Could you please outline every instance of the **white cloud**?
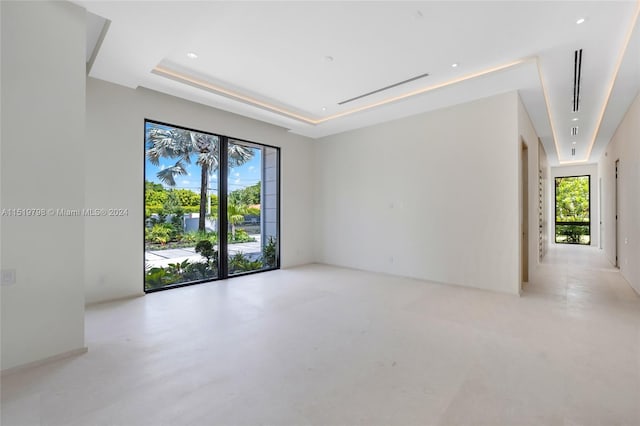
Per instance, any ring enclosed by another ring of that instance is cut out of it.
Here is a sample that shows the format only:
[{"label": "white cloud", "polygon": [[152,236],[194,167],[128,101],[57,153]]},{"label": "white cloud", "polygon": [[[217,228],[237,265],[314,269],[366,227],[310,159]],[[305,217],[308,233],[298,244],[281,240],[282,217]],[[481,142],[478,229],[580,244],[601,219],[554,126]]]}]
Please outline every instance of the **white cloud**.
[{"label": "white cloud", "polygon": [[167,167],[163,164],[160,165],[160,170],[163,170]]},{"label": "white cloud", "polygon": [[237,172],[233,175],[236,177],[240,177],[240,173],[238,172]]},{"label": "white cloud", "polygon": [[192,183],[188,180],[182,180],[180,183],[183,185],[189,185]]},{"label": "white cloud", "polygon": [[240,179],[235,179],[234,183],[236,184],[240,184]]},{"label": "white cloud", "polygon": [[249,166],[248,170],[253,171],[255,168],[255,166]]}]

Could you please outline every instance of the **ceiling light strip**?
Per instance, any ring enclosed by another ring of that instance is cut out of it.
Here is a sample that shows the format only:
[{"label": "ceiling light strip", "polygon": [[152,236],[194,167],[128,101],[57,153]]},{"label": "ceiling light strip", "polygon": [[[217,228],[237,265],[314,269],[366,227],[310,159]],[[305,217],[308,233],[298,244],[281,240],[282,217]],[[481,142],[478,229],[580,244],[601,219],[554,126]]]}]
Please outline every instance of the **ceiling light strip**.
[{"label": "ceiling light strip", "polygon": [[154,73],[211,91],[259,107],[309,124],[316,124],[316,120],[306,117],[247,96],[232,91],[212,84],[206,81],[187,76],[160,66],[158,66],[153,69]]},{"label": "ceiling light strip", "polygon": [[185,75],[175,71],[159,66],[155,67],[152,72],[165,77],[216,93],[295,119],[310,124],[315,125],[391,103],[455,84],[459,83],[507,69],[537,59],[535,58],[525,58],[474,73],[468,74],[457,78],[392,97],[370,104],[331,115],[321,119],[315,119],[295,113],[221,87],[212,84],[206,81]]},{"label": "ceiling light strip", "polygon": [[540,81],[542,87],[543,95],[546,106],[546,110],[552,133],[553,140],[556,151],[556,153],[559,163],[563,163],[560,157],[560,150],[558,144],[558,140],[554,124],[552,119],[549,98],[546,87],[540,64],[540,61],[538,57],[536,57],[536,64]]},{"label": "ceiling light strip", "polygon": [[599,118],[598,123],[595,129],[592,140],[587,150],[587,159],[583,161],[586,161],[589,159],[603,120],[605,112],[611,97],[612,91],[629,44],[631,40],[640,12],[640,0],[636,1],[636,9],[633,17],[622,48],[619,54],[617,62],[609,86],[608,92],[604,103],[603,103]]}]

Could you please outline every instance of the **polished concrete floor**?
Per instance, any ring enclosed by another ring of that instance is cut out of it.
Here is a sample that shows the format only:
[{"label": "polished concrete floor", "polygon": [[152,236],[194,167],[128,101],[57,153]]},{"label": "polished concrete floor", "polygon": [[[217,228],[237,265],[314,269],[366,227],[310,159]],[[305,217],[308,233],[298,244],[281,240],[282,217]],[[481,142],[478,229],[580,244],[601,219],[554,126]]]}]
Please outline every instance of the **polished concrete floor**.
[{"label": "polished concrete floor", "polygon": [[640,298],[593,247],[553,247],[521,298],[517,297],[319,265],[312,265],[157,293],[136,299],[94,306],[87,310],[87,354],[7,376],[2,379],[2,425],[324,425],[640,425]]}]

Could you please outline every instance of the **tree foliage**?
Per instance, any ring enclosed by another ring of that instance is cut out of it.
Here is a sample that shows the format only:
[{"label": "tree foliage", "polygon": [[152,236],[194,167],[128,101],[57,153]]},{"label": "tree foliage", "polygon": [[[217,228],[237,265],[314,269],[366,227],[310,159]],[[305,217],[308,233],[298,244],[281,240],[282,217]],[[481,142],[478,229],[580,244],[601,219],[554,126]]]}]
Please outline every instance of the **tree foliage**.
[{"label": "tree foliage", "polygon": [[261,183],[257,182],[256,184],[240,189],[232,191],[229,195],[229,201],[236,204],[255,205],[260,204],[260,199]]},{"label": "tree foliage", "polygon": [[566,177],[556,178],[555,182],[556,188],[556,222],[589,222],[589,176],[580,176],[578,177]]},{"label": "tree foliage", "polygon": [[[159,166],[162,158],[175,160],[174,164],[164,168],[157,173],[158,179],[169,186],[176,186],[175,177],[187,174],[186,164],[191,164],[193,160],[201,168],[201,183],[199,203],[199,211],[200,215],[199,226],[200,231],[205,231],[205,218],[207,211],[208,175],[217,171],[220,165],[219,156],[219,140],[218,136],[155,124],[149,123],[146,133],[146,156],[153,165]],[[249,161],[254,155],[254,150],[245,146],[234,144],[228,144],[228,168],[237,167]]]}]

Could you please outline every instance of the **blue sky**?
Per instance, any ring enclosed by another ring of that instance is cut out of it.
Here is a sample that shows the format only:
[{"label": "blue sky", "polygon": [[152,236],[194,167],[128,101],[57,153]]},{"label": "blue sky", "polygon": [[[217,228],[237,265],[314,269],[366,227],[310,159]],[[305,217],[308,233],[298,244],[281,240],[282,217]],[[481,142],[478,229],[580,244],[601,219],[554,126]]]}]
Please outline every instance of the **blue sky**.
[{"label": "blue sky", "polygon": [[[228,179],[230,192],[234,190],[239,189],[255,184],[261,180],[261,151],[258,149],[253,149],[254,153],[254,157],[248,162],[239,167],[234,168],[230,170]],[[175,188],[181,188],[193,190],[195,192],[199,192],[200,186],[200,167],[194,163],[196,157],[192,155],[192,163],[186,165],[188,175],[176,176],[176,184]],[[166,167],[175,164],[175,159],[161,159],[159,167],[152,164],[145,158],[145,180],[151,181],[157,183],[162,183],[157,177],[157,172]],[[217,194],[218,176],[217,172],[209,177],[211,191]],[[171,188],[167,185],[163,184],[167,188]]]}]

